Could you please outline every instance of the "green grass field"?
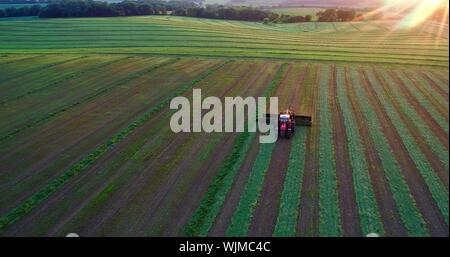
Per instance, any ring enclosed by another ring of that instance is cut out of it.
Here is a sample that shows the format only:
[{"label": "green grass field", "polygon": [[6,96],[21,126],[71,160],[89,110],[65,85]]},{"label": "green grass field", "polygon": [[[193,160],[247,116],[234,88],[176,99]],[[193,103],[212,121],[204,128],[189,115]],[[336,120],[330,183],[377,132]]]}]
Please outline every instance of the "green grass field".
[{"label": "green grass field", "polygon": [[[448,236],[449,169],[448,152],[449,56],[448,25],[444,26],[442,35],[435,23],[430,22],[411,30],[396,29],[392,21],[337,23],[310,23],[265,25],[261,23],[163,16],[65,19],[0,19],[0,216],[0,236],[62,236],[74,231],[84,236],[362,236],[372,233],[388,236]],[[260,144],[254,133],[172,133],[168,123],[174,111],[169,108],[171,98],[178,96],[192,97],[192,88],[201,88],[203,96],[278,96],[281,109],[291,107],[299,114],[312,115],[312,127],[300,127],[292,139],[280,139],[274,144]]]}]

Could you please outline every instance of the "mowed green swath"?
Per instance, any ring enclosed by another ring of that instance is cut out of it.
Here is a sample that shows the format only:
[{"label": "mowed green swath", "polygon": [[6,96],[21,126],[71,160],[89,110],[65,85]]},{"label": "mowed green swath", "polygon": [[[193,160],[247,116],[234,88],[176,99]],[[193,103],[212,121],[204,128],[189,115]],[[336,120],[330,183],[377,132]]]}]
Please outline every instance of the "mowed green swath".
[{"label": "mowed green swath", "polygon": [[[430,22],[410,30],[395,29],[393,21],[337,23],[313,23],[265,25],[260,23],[161,16],[143,17],[68,19],[0,20],[0,235],[64,235],[71,232],[88,235],[152,236],[156,235],[299,236],[358,236],[374,233],[389,236],[448,236],[448,187],[449,183],[448,140],[448,24],[441,28]],[[300,129],[292,140],[279,139],[275,145],[260,145],[254,133],[174,134],[169,128],[171,98],[181,95],[191,97],[192,88],[201,88],[204,96],[279,96],[280,108],[293,107],[298,114],[313,115],[313,127]]]}]

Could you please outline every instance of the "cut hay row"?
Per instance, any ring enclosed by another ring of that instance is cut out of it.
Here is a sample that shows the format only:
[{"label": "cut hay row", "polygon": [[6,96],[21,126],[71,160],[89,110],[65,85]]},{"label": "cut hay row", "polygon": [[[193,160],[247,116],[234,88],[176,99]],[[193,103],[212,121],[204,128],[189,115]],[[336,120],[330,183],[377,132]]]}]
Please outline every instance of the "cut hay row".
[{"label": "cut hay row", "polygon": [[[102,73],[98,72],[81,81],[79,77],[75,78],[62,87],[53,88],[38,95],[34,95],[27,98],[23,98],[15,102],[14,105],[2,110],[0,114],[2,127],[0,141],[7,139],[16,135],[27,129],[35,126],[49,120],[54,117],[75,107],[81,105],[90,101],[101,95],[105,94],[127,82],[156,69],[163,65],[167,65],[177,59],[160,59],[161,63],[146,67],[144,65],[149,59],[144,58],[139,60],[139,58],[134,62],[130,62],[126,59],[121,62],[113,62],[114,68],[109,65],[102,69]],[[69,88],[73,89],[72,94],[68,95],[66,93]]]},{"label": "cut hay row", "polygon": [[367,163],[368,172],[373,186],[375,196],[382,220],[386,236],[407,236],[407,230],[403,224],[394,199],[389,186],[380,158],[371,136],[371,132],[366,124],[364,115],[361,111],[353,90],[353,81],[350,76],[349,67],[345,67],[343,74],[345,81],[345,92],[351,108],[359,132],[363,140],[361,141],[365,155],[365,159]]},{"label": "cut hay row", "polygon": [[[193,60],[181,60],[139,77],[122,85],[108,94],[98,97],[90,103],[79,107],[37,128],[39,137],[27,137],[23,135],[19,138],[22,142],[19,147],[13,144],[9,146],[10,150],[5,149],[6,153],[0,163],[8,171],[3,174],[5,177],[4,182],[0,188],[5,200],[12,199],[18,201],[28,194],[39,188],[51,178],[67,168],[81,157],[79,153],[85,153],[91,151],[93,147],[99,144],[131,122],[136,117],[143,113],[152,105],[156,105],[169,94],[183,84],[193,79],[215,62],[197,62]],[[38,147],[44,151],[34,152],[29,150]],[[21,163],[10,161],[18,158],[23,159]],[[7,187],[12,185],[19,185],[12,190]],[[3,203],[3,209],[9,206]],[[16,170],[21,172],[10,172]]]},{"label": "cut hay row", "polygon": [[279,236],[283,237],[290,236],[297,236],[297,224],[299,216],[299,212],[301,192],[304,170],[307,128],[302,127],[296,130],[296,135],[292,138],[291,150],[288,163],[288,167],[281,196],[279,211],[273,236]]},{"label": "cut hay row", "polygon": [[320,124],[319,131],[319,201],[319,213],[320,217],[319,228],[319,236],[340,236],[342,232],[339,205],[339,198],[337,189],[336,166],[334,158],[329,158],[334,155],[333,145],[329,142],[333,142],[332,121],[329,103],[330,97],[329,93],[330,69],[326,66],[322,66],[320,72],[319,89],[318,89],[321,94],[318,101],[319,115]]},{"label": "cut hay row", "polygon": [[275,144],[261,144],[258,155],[256,159],[238,205],[235,211],[225,235],[228,236],[247,236],[251,221],[253,216],[253,212],[258,202],[263,185],[265,175],[270,163],[272,154]]},{"label": "cut hay row", "polygon": [[74,62],[66,63],[67,65],[56,66],[54,69],[48,69],[44,72],[37,74],[32,73],[30,76],[23,76],[4,84],[1,82],[0,87],[5,87],[4,92],[0,104],[5,104],[20,99],[31,94],[34,94],[49,89],[50,87],[59,86],[68,80],[83,75],[83,74],[95,72],[103,67],[127,57],[101,56],[97,56],[93,57],[89,57],[82,59],[78,59]]},{"label": "cut hay row", "polygon": [[[423,98],[419,94],[414,95],[402,79],[395,73],[385,70],[385,72],[380,73],[386,81],[393,81],[391,87],[399,87],[402,93],[402,97],[406,98],[410,106],[414,108],[415,113],[414,117],[420,117],[424,121],[428,128],[440,141],[443,146],[448,150],[449,146],[448,139],[448,132],[445,131],[443,127],[439,126],[446,121],[438,121],[432,116],[431,116],[429,111],[432,111],[421,105],[421,103],[417,97],[420,97],[421,101]],[[448,128],[448,123],[443,125]],[[440,116],[436,118],[441,119]]]},{"label": "cut hay row", "polygon": [[395,84],[392,80],[387,79],[387,77],[382,75],[386,73],[382,70],[374,69],[375,76],[377,77],[380,82],[380,84],[384,86],[385,90],[388,90],[389,94],[392,95],[391,99],[395,99],[398,104],[407,117],[411,117],[412,122],[417,129],[428,145],[433,151],[448,171],[449,167],[449,162],[448,151],[445,147],[433,133],[430,133],[429,127],[424,123],[413,117],[417,117],[417,114],[415,110],[409,103],[405,97],[403,97],[401,90]]},{"label": "cut hay row", "polygon": [[[396,130],[393,122],[389,117],[385,109],[382,108],[383,105],[377,97],[369,80],[366,73],[362,69],[358,69],[358,75],[367,94],[368,103],[374,112],[379,122],[382,132],[386,138],[390,148],[397,163],[404,179],[415,202],[417,207],[426,223],[426,226],[430,235],[433,236],[445,235],[445,222],[425,182],[421,176],[421,173],[416,166],[414,161],[408,152],[408,148],[402,140],[398,130]],[[418,149],[418,153],[422,153]]]},{"label": "cut hay row", "polygon": [[3,216],[0,220],[0,231],[4,231],[7,227],[21,219],[48,198],[52,194],[62,187],[73,177],[84,170],[100,157],[137,128],[143,124],[153,116],[157,112],[169,104],[172,98],[181,94],[192,88],[196,84],[205,78],[213,72],[223,67],[226,63],[221,63],[209,69],[192,81],[182,86],[158,104],[153,106],[145,113],[124,129],[112,137],[103,144],[94,149],[90,154],[64,172],[64,173],[23,202]]},{"label": "cut hay row", "polygon": [[4,83],[17,77],[25,75],[31,73],[38,73],[43,71],[54,66],[60,65],[77,59],[84,58],[83,56],[60,55],[56,57],[52,56],[41,56],[34,58],[28,58],[22,59],[17,62],[15,62],[4,65],[1,67],[0,74],[1,82]]},{"label": "cut hay row", "polygon": [[[448,52],[444,46],[448,46],[448,40],[442,40],[436,41],[434,38],[419,36],[407,31],[395,31],[384,38],[385,31],[372,31],[373,26],[369,23],[360,23],[360,30],[370,30],[364,33],[354,32],[356,36],[349,39],[346,34],[334,33],[324,33],[296,32],[288,25],[279,26],[287,28],[275,31],[272,27],[257,23],[245,22],[235,22],[236,26],[229,26],[223,25],[223,21],[174,17],[168,19],[157,17],[146,17],[138,19],[126,18],[119,22],[113,19],[106,25],[106,19],[74,19],[46,21],[41,20],[33,22],[15,22],[13,28],[6,29],[0,35],[5,41],[0,51],[11,52],[18,51],[22,53],[36,51],[43,53],[49,52],[94,53],[112,53],[125,52],[130,53],[134,48],[139,49],[136,53],[171,54],[211,56],[232,56],[226,53],[233,50],[240,51],[239,56],[246,52],[245,56],[254,57],[285,58],[286,53],[282,51],[295,51],[296,57],[314,60],[362,61],[366,57],[367,61],[380,62],[384,59],[391,63],[399,63],[437,65],[448,67]],[[352,27],[357,23],[340,24]],[[205,47],[210,47],[213,51],[207,52]],[[71,28],[67,30],[67,24],[72,24]],[[272,45],[278,45],[278,49],[273,49]],[[395,48],[404,49],[400,53]],[[206,36],[211,40],[205,41]],[[375,35],[383,39],[374,38]],[[304,24],[308,26],[313,24]]]},{"label": "cut hay row", "polygon": [[380,92],[380,89],[373,77],[369,75],[366,75],[371,86],[372,90],[376,91],[377,102],[381,103],[386,112],[399,134],[401,139],[413,161],[425,182],[448,225],[448,215],[449,211],[448,206],[448,191],[443,184],[437,175],[418,145],[418,143],[409,131],[396,110],[382,92]]},{"label": "cut hay row", "polygon": [[384,230],[377,204],[369,173],[368,164],[365,158],[363,139],[360,134],[358,129],[357,120],[352,110],[345,88],[345,72],[343,68],[338,68],[337,75],[337,100],[341,109],[347,135],[349,161],[352,168],[353,184],[360,222],[361,229],[363,235],[367,235],[370,233],[376,233],[380,235],[384,235]]},{"label": "cut hay row", "polygon": [[353,97],[357,100],[360,109],[364,116],[366,124],[370,132],[371,139],[377,151],[393,196],[403,222],[407,229],[410,236],[427,236],[429,235],[425,227],[425,222],[422,217],[411,194],[400,169],[397,161],[394,157],[387,141],[381,130],[381,126],[373,109],[367,104],[369,101],[364,91],[364,87],[360,83],[356,69],[351,69],[350,71],[352,82],[351,89]]},{"label": "cut hay row", "polygon": [[[142,188],[142,183],[148,181],[148,189],[156,188],[162,184],[160,179],[170,173],[163,172],[165,164],[172,165],[164,160],[169,156],[173,156],[173,162],[181,161],[186,156],[185,151],[195,143],[198,136],[186,139],[187,135],[183,133],[175,136],[166,123],[174,111],[166,111],[167,107],[158,112],[149,120],[110,151],[99,159],[89,168],[73,180],[54,196],[56,203],[46,207],[47,212],[52,213],[55,224],[52,229],[52,233],[58,235],[62,229],[76,229],[83,233],[88,233],[94,231],[98,233],[102,230],[104,223],[108,222],[113,229],[114,214],[116,209],[110,208],[110,201],[123,202],[123,198],[131,197],[130,193]],[[183,74],[183,70],[167,69],[164,74],[153,74],[159,79],[152,79],[156,90],[164,91],[164,97],[172,93],[171,85],[175,86],[175,90],[201,75],[218,62],[215,61],[206,66],[204,64],[202,70],[196,71],[191,75],[180,78]],[[231,63],[211,73],[203,80],[195,85],[197,87],[205,81],[210,81],[211,77],[224,75],[223,70],[229,70],[226,74],[230,75],[230,69],[238,66]],[[25,219],[29,229],[35,229],[30,220],[37,219],[33,224],[42,225],[49,219],[45,216],[31,217]],[[68,206],[65,202],[66,192],[70,192],[77,188],[76,193],[70,194],[70,201],[77,204]],[[101,211],[104,222],[95,224],[92,217],[97,217],[97,211]],[[205,84],[202,88],[208,90],[209,86],[217,90],[218,80],[212,80],[216,83]],[[195,60],[184,63],[197,66]],[[192,94],[189,89],[183,94],[188,96]],[[115,208],[122,205],[111,205]],[[31,215],[40,215],[35,212]],[[66,224],[63,220],[70,221]],[[168,73],[171,79],[168,80]]]},{"label": "cut hay row", "polygon": [[[184,233],[188,236],[203,236],[207,235],[212,226],[224,203],[226,196],[230,190],[237,172],[244,162],[246,153],[250,150],[252,144],[255,139],[255,133],[244,132],[237,137],[234,143],[232,152],[228,156],[224,163],[211,183],[205,195],[190,221],[186,226]],[[265,97],[269,96],[278,85],[286,68],[286,64],[279,68],[270,84],[263,94]]]},{"label": "cut hay row", "polygon": [[416,77],[409,73],[403,71],[403,75],[408,78],[419,92],[433,105],[437,112],[439,112],[444,119],[448,122],[449,118],[449,102],[447,101],[443,98],[435,91],[434,91],[432,87],[426,84],[425,83],[421,78]]},{"label": "cut hay row", "polygon": [[[443,178],[443,182],[448,181],[449,158],[447,149],[441,144],[436,136],[431,133],[426,125],[417,118],[414,110],[404,97],[402,97],[400,90],[398,87],[392,85],[393,82],[387,80],[379,73],[383,72],[374,68],[372,72],[376,79],[373,83],[375,90],[378,85],[382,87],[385,94],[390,100],[403,119],[403,121],[410,128],[410,132],[414,134],[419,144],[422,145],[426,143],[428,147],[436,157],[428,157],[429,162],[435,162],[432,160],[437,159],[444,168],[443,174],[441,176],[447,173],[447,179]],[[426,153],[428,152],[424,147],[423,152]],[[440,169],[436,168],[437,173]]]},{"label": "cut hay row", "polygon": [[439,125],[447,134],[448,136],[449,130],[448,116],[446,120],[446,118],[444,114],[439,112],[435,106],[415,87],[412,81],[407,78],[404,74],[398,74],[399,79],[407,86],[407,88],[411,94],[415,97],[420,104]]},{"label": "cut hay row", "polygon": [[337,69],[333,64],[330,69],[329,88],[329,109],[331,114],[333,140],[334,160],[335,158],[337,185],[337,190],[339,197],[339,206],[342,230],[342,234],[345,238],[347,236],[362,235],[358,207],[356,200],[356,194],[353,186],[353,175],[354,171],[350,163],[350,158],[348,144],[348,137],[351,136],[346,133],[345,124],[342,110],[339,105],[337,99],[337,89],[338,85],[337,76]]}]

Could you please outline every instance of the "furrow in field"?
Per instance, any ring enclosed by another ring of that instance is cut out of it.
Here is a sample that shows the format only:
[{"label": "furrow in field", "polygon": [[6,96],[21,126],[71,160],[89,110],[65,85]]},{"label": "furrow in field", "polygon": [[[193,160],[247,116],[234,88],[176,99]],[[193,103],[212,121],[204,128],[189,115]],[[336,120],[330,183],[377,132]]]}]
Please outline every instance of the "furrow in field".
[{"label": "furrow in field", "polygon": [[371,82],[375,90],[382,91],[384,94],[390,101],[413,137],[433,169],[438,174],[448,191],[449,178],[448,174],[449,164],[449,160],[448,152],[434,135],[430,133],[426,125],[419,120],[415,118],[416,114],[414,110],[402,96],[398,88],[394,87],[389,87],[388,83],[392,83],[392,81],[388,81],[382,76],[375,67],[372,71],[376,81]]},{"label": "furrow in field", "polygon": [[119,58],[112,56],[97,56],[93,57],[88,57],[81,59],[76,59],[75,61],[66,63],[62,65],[56,66],[51,69],[47,69],[45,72],[37,74],[32,73],[30,76],[23,76],[11,81],[5,85],[4,93],[0,105],[10,104],[10,102],[16,101],[26,96],[40,92],[56,86],[61,86],[65,81],[87,73],[92,73],[105,66],[111,64],[124,58],[125,57]]},{"label": "furrow in field", "polygon": [[[134,62],[127,59],[108,65],[95,74],[88,77],[78,77],[65,82],[65,86],[53,88],[49,91],[40,94],[27,96],[21,99],[10,106],[0,109],[0,113],[3,121],[8,120],[8,123],[2,123],[2,134],[0,137],[0,142],[13,137],[26,130],[32,128],[76,107],[89,102],[97,97],[109,92],[115,88],[147,72],[155,67],[148,68],[144,64],[149,61],[158,59],[137,58]],[[71,95],[67,94],[67,90],[72,90]]]},{"label": "furrow in field", "polygon": [[[189,148],[198,136],[190,136],[186,133],[173,134],[167,125],[173,111],[165,111],[156,115],[122,142],[117,147],[101,158],[98,163],[89,169],[70,187],[78,187],[82,185],[83,191],[70,196],[73,202],[81,202],[75,210],[73,206],[62,207],[64,203],[59,203],[51,208],[58,208],[51,213],[64,213],[63,217],[52,230],[53,234],[63,234],[67,230],[76,230],[88,235],[106,233],[104,224],[108,222],[112,234],[115,234],[112,219],[119,218],[113,215],[119,210],[110,208],[110,201],[117,202],[112,206],[119,207],[128,202],[125,198],[130,198],[133,190],[142,189],[142,182],[147,181],[148,189],[157,189],[162,183],[162,178],[169,174],[166,165],[171,165],[185,158],[185,154],[179,154]],[[207,78],[213,78],[212,74],[220,77],[222,70],[228,70],[228,75],[239,66],[233,63],[218,71],[214,68],[201,74],[200,78],[206,79],[205,74],[210,74]],[[130,225],[125,228],[121,226],[123,234],[130,233]],[[218,82],[213,80],[209,85],[214,88]],[[144,172],[145,167],[154,167],[150,172]],[[59,193],[59,202],[63,193]],[[133,218],[131,224],[137,221]],[[129,207],[133,209],[125,209],[130,211],[136,208]],[[202,88],[208,90],[207,86]],[[101,211],[102,215],[96,213]],[[63,216],[61,214],[55,217]],[[47,221],[46,217],[43,222]]]},{"label": "furrow in field", "polygon": [[387,236],[406,236],[407,232],[401,220],[401,215],[396,206],[396,201],[388,177],[385,175],[386,171],[384,168],[381,155],[383,152],[377,150],[381,147],[376,145],[376,139],[372,139],[373,132],[369,125],[367,125],[364,115],[361,111],[360,104],[357,100],[353,81],[350,77],[350,72],[347,66],[344,70],[346,94],[352,108],[352,112],[355,116],[358,129],[361,136],[365,154],[365,159],[367,160],[368,170],[372,183],[375,195],[382,219],[385,231]]},{"label": "furrow in field", "polygon": [[[246,153],[250,150],[254,140],[255,140],[255,133],[245,132],[239,135],[234,143],[232,151],[215,177],[208,189],[199,206],[190,221],[186,226],[185,231],[185,235],[192,236],[196,235],[198,236],[207,235],[214,223],[214,221],[222,208],[225,200],[230,191],[237,173],[245,160]],[[279,68],[270,84],[262,96],[266,97],[269,96],[279,83],[285,70],[285,64]]]},{"label": "furrow in field", "polygon": [[51,55],[47,56],[42,56],[35,58],[29,58],[19,62],[20,63],[12,63],[2,68],[0,74],[1,82],[0,89],[4,83],[14,79],[18,77],[26,75],[32,73],[38,73],[49,68],[56,66],[79,59],[85,58],[87,56],[80,56],[64,55],[54,56]]},{"label": "furrow in field", "polygon": [[273,236],[290,236],[295,237],[299,214],[299,208],[301,196],[302,180],[304,172],[305,155],[306,147],[306,141],[307,129],[303,127],[297,129],[296,134],[292,140],[286,172],[280,202],[278,214]]},{"label": "furrow in field", "polygon": [[326,66],[321,66],[321,74],[319,82],[319,91],[321,94],[318,100],[319,115],[320,125],[319,130],[318,149],[319,153],[318,157],[319,167],[319,213],[320,217],[319,226],[319,236],[340,236],[342,233],[341,220],[339,206],[339,196],[336,169],[336,163],[334,158],[330,158],[330,156],[335,156],[335,150],[333,147],[333,132],[332,117],[329,104],[331,96],[329,95],[330,77],[330,67]]},{"label": "furrow in field", "polygon": [[[264,176],[264,183],[260,198],[255,209],[249,232],[249,236],[271,236],[274,231],[279,205],[280,198],[288,166],[291,144],[289,140],[279,139],[275,144],[274,153],[271,157],[271,162]],[[301,89],[304,85],[305,79],[308,69],[304,64],[290,66],[285,75],[283,80],[277,90],[273,95],[279,97],[279,110],[282,111],[288,109],[298,112],[298,106],[301,99],[299,93]],[[260,224],[266,224],[263,226]]]},{"label": "furrow in field", "polygon": [[[446,223],[448,224],[448,172],[447,175],[447,187],[445,187],[444,183],[436,173],[431,163],[427,159],[420,146],[420,141],[416,142],[417,138],[415,134],[409,131],[418,131],[415,129],[408,128],[407,124],[403,122],[402,118],[398,112],[384,96],[382,93],[378,92],[378,96],[375,95],[375,92],[371,92],[378,98],[378,104],[383,104],[386,111],[385,112],[395,126],[402,141],[417,169],[409,169],[408,172],[418,180],[422,187],[421,195],[429,196],[428,202],[429,200],[432,205],[434,200],[442,214]],[[434,219],[430,222],[434,223],[429,225],[432,234],[438,235],[439,230],[435,224],[439,224],[439,219]],[[369,82],[373,84],[373,77],[368,74],[366,75]],[[377,91],[378,87],[374,86],[372,90]],[[415,186],[416,189],[419,186]]]},{"label": "furrow in field", "polygon": [[435,174],[423,155],[414,142],[411,136],[393,108],[389,108],[388,101],[376,94],[365,70],[359,69],[358,73],[369,99],[369,103],[373,107],[376,117],[380,122],[382,131],[387,140],[406,183],[409,187],[410,192],[413,197],[427,224],[428,229],[431,236],[445,236],[448,227],[443,217],[447,216],[446,219],[448,223],[448,193],[443,185]]},{"label": "furrow in field", "polygon": [[303,184],[301,190],[301,194],[299,210],[299,216],[297,226],[297,234],[301,236],[318,236],[319,230],[319,194],[318,190],[319,186],[318,177],[319,171],[318,164],[318,125],[320,122],[319,112],[317,103],[319,95],[319,86],[320,70],[316,68],[313,75],[311,89],[312,94],[310,103],[311,107],[310,106],[312,117],[312,127],[307,131],[305,164],[304,173],[302,178]]},{"label": "furrow in field", "polygon": [[384,170],[397,206],[403,222],[408,230],[408,234],[412,236],[427,236],[426,224],[418,208],[410,190],[414,190],[409,187],[407,181],[408,177],[404,177],[404,172],[406,168],[416,168],[408,164],[407,160],[398,157],[398,153],[405,153],[397,146],[393,146],[392,142],[401,143],[395,135],[395,131],[386,126],[391,123],[384,117],[378,107],[373,103],[374,99],[368,95],[367,84],[366,80],[358,74],[357,69],[351,69],[350,72],[353,83],[355,95],[370,131],[373,142],[381,160],[381,164]]},{"label": "furrow in field", "polygon": [[176,96],[182,94],[191,88],[200,81],[204,79],[212,73],[225,65],[225,63],[221,63],[210,68],[188,83],[184,84],[166,98],[162,100],[159,104],[155,105],[150,108],[141,116],[107,141],[96,148],[88,155],[80,161],[68,169],[59,177],[55,179],[50,183],[18,206],[10,211],[0,219],[0,231],[2,231],[9,226],[21,219],[44,201],[51,195],[68,183],[70,179],[83,171],[94,163],[98,159],[107,152],[113,148],[117,143],[121,141],[133,131],[141,126],[158,112],[170,103],[171,99]]},{"label": "furrow in field", "polygon": [[[165,166],[172,166],[172,168],[156,169],[150,166],[145,169],[149,171],[152,170],[159,173],[168,173],[168,177],[162,181],[161,186],[156,188],[151,188],[147,186],[143,187],[137,191],[127,203],[133,204],[134,202],[139,201],[138,207],[142,205],[147,207],[139,213],[135,222],[134,212],[122,210],[118,211],[119,216],[124,216],[127,218],[115,218],[104,228],[113,230],[117,226],[133,226],[127,230],[130,234],[147,235],[161,235],[164,233],[169,233],[168,228],[174,226],[171,217],[176,214],[177,207],[185,205],[190,202],[188,198],[186,204],[181,199],[186,195],[192,184],[202,165],[207,165],[208,160],[212,161],[212,150],[219,146],[221,139],[229,139],[230,134],[223,136],[223,134],[202,134],[196,133],[199,137],[183,156],[183,159],[178,163],[165,164]],[[234,75],[236,76],[234,80],[230,82],[217,83],[214,87],[208,87],[210,90],[215,87],[215,90],[206,92],[206,95],[212,95],[222,98],[225,96],[233,96],[237,94],[243,94],[249,88],[241,87],[250,81],[261,67],[262,64],[252,63],[250,64],[241,64],[245,67],[240,69]],[[182,230],[183,223],[180,227],[174,228],[177,232]],[[206,176],[205,172],[202,176]]]},{"label": "furrow in field", "polygon": [[402,72],[403,76],[409,80],[414,85],[416,90],[429,102],[432,106],[445,120],[448,124],[449,116],[448,101],[446,102],[441,98],[438,95],[434,94],[434,91],[424,87],[423,82],[424,81],[420,81],[420,78],[417,78],[406,72]]},{"label": "furrow in field", "polygon": [[[150,102],[156,102],[158,96],[157,91],[150,91],[146,95],[139,92],[148,91],[144,89],[153,83],[146,82],[135,80],[130,82],[138,84],[130,89],[123,87],[104,97],[97,98],[94,102],[79,109],[74,109],[75,113],[71,113],[43,126],[39,137],[34,136],[31,140],[24,142],[21,147],[9,149],[4,145],[4,150],[8,152],[0,162],[4,170],[1,175],[4,179],[0,187],[6,200],[8,195],[14,195],[18,202],[27,195],[16,195],[21,187],[17,187],[17,190],[7,190],[11,185],[26,184],[28,188],[39,180],[52,176],[55,170],[64,170],[67,166],[81,158],[80,153],[90,150],[93,146],[118,130],[134,115],[138,115],[145,110],[145,104],[142,100],[146,98]],[[164,62],[156,62],[152,65],[154,69],[163,67]],[[34,149],[40,146],[43,151],[29,153],[29,149]],[[9,161],[18,158],[23,159],[24,163],[17,163]],[[119,100],[120,104],[116,103],[121,97],[126,100]],[[138,97],[144,98],[137,101]],[[165,61],[165,65],[170,64]],[[71,136],[67,136],[68,132]],[[13,143],[10,147],[14,147]]]},{"label": "furrow in field", "polygon": [[[387,71],[389,78],[385,77],[386,80],[392,79],[396,84],[396,86],[400,88],[403,95],[408,101],[410,105],[414,107],[417,116],[421,118],[428,126],[431,131],[436,135],[447,150],[447,152],[449,148],[448,127],[448,122],[445,126],[441,124],[446,122],[440,121],[440,117],[432,116],[430,113],[430,109],[423,105],[423,101],[419,101],[417,94],[413,95],[412,91],[399,76],[397,73],[391,71]],[[384,75],[384,72],[381,74]],[[444,128],[447,127],[447,130]]]},{"label": "furrow in field", "polygon": [[441,86],[435,79],[437,78],[434,78],[427,73],[424,72],[420,70],[416,71],[419,73],[421,77],[425,79],[432,88],[447,101],[447,105],[449,101],[448,83],[443,86]]},{"label": "furrow in field", "polygon": [[[245,159],[242,164],[237,173],[233,183],[229,192],[224,200],[223,206],[221,208],[208,234],[208,235],[213,236],[221,236],[225,235],[228,226],[230,222],[234,212],[239,202],[239,199],[244,188],[250,172],[255,160],[259,150],[259,140],[253,140],[252,145],[248,152],[245,156]],[[264,80],[263,85],[269,85],[275,73],[279,66],[277,66],[269,70],[263,71],[262,75],[263,74],[268,74]],[[261,91],[256,96],[261,96],[265,92]]]},{"label": "furrow in field", "polygon": [[339,194],[339,204],[342,229],[342,236],[361,236],[361,231],[360,222],[354,187],[353,186],[353,172],[361,172],[358,170],[354,171],[350,164],[350,160],[348,144],[348,139],[345,127],[343,113],[337,101],[337,71],[335,66],[332,66],[330,70],[329,89],[329,109],[332,114],[331,117],[332,125],[333,141],[334,157],[336,166],[337,190]]},{"label": "furrow in field", "polygon": [[[359,218],[360,235],[367,235],[371,233],[376,233],[380,235],[385,234],[379,209],[377,203],[369,172],[369,161],[366,160],[363,139],[358,129],[357,119],[354,115],[350,101],[347,97],[345,86],[346,80],[343,67],[339,67],[336,72],[336,85],[334,86],[335,104],[339,109],[337,113],[339,113],[341,121],[335,121],[343,124],[342,125],[345,131],[341,132],[346,136],[347,159],[350,166],[354,193],[354,200],[357,207],[357,214]],[[344,218],[345,214],[341,214]],[[345,234],[345,225],[344,232]]]}]

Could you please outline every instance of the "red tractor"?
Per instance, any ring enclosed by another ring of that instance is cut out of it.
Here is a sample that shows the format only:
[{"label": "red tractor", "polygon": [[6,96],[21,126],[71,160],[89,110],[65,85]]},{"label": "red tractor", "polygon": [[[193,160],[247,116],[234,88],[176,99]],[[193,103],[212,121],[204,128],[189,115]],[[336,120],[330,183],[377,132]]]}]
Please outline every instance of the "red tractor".
[{"label": "red tractor", "polygon": [[278,118],[278,136],[280,137],[284,137],[288,138],[293,134],[295,133],[295,127],[298,126],[311,126],[312,124],[312,120],[311,116],[303,115],[297,115],[292,111],[289,109],[285,110],[287,111],[281,112],[278,115],[266,114],[266,124],[270,124],[271,119]]},{"label": "red tractor", "polygon": [[286,112],[280,112],[278,116],[278,135],[282,137],[284,137],[282,136],[289,138],[291,134],[295,132],[296,121],[295,123],[295,113],[289,110],[284,111]]}]

